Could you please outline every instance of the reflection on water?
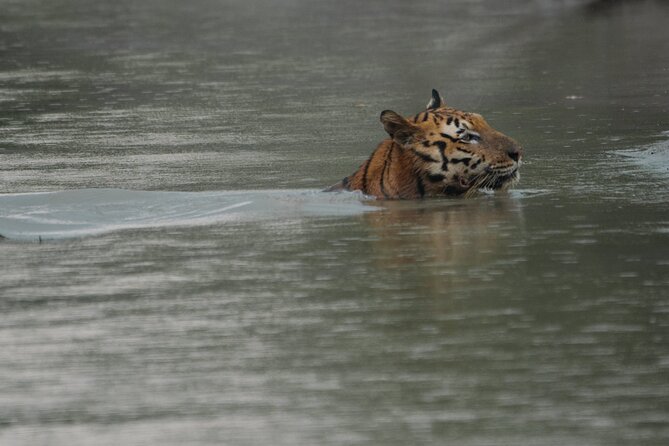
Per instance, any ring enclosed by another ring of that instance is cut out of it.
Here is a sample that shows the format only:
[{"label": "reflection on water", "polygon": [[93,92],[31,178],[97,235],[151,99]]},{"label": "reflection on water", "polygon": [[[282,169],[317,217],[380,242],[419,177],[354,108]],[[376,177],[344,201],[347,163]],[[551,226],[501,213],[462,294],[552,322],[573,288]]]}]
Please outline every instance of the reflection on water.
[{"label": "reflection on water", "polygon": [[[510,444],[666,445],[669,438],[669,302],[669,232],[666,163],[668,121],[669,9],[664,1],[373,1],[142,1],[4,0],[0,11],[0,216],[11,221],[14,234],[64,228],[70,238],[34,244],[8,238],[0,241],[0,445],[135,445],[158,444],[304,445]],[[318,193],[359,165],[384,135],[377,116],[384,108],[414,115],[432,87],[441,90],[451,105],[480,113],[527,148],[520,189],[507,194],[484,195],[471,200],[429,200],[414,202],[361,202],[358,196]],[[252,212],[241,206],[230,219],[225,207],[253,200]]]},{"label": "reflection on water", "polygon": [[[493,198],[487,197],[471,200],[451,200],[447,202],[440,200],[426,205],[422,203],[392,202],[384,203],[384,212],[371,213],[365,216],[366,221],[379,239],[375,245],[384,261],[395,267],[420,261],[437,262],[449,266],[476,265],[495,260],[508,260],[505,252],[501,251],[503,239],[513,234],[520,235],[523,230],[522,208],[519,202],[507,196]],[[398,251],[404,255],[397,256]]]}]

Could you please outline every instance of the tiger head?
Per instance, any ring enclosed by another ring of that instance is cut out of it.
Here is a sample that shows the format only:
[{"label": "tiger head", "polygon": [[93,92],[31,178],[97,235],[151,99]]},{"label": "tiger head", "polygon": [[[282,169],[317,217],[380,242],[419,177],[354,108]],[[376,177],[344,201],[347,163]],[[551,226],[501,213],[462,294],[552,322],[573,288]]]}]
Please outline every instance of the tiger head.
[{"label": "tiger head", "polygon": [[519,172],[523,151],[517,142],[491,127],[481,115],[462,111],[446,106],[438,92],[433,90],[431,99],[425,111],[418,113],[415,117],[407,119],[390,110],[382,112],[380,119],[391,138],[406,150],[414,154],[416,173],[423,176],[425,180],[426,191],[435,194],[461,195],[481,189],[507,189],[519,180]]}]

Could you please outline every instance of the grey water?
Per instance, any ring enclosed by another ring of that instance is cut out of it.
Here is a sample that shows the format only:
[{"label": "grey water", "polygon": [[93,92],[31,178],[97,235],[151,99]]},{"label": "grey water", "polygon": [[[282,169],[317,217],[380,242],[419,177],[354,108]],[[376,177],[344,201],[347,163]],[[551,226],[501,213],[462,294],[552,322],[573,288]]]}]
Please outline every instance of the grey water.
[{"label": "grey water", "polygon": [[[669,4],[653,0],[317,1],[120,0],[116,1],[0,0],[0,235],[0,382],[0,445],[667,445],[669,436]],[[354,171],[385,135],[377,117],[386,108],[411,116],[424,107],[435,87],[452,107],[482,113],[493,126],[517,139],[526,149],[521,182],[511,193],[486,194],[473,198],[374,203],[355,195],[317,192]]]}]

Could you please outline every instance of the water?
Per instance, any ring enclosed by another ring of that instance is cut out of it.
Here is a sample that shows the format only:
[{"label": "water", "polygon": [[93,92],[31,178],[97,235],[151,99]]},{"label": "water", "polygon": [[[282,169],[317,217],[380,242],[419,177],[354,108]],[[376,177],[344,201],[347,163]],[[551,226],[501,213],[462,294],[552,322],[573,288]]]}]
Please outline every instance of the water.
[{"label": "water", "polygon": [[[662,1],[491,1],[405,2],[207,1],[81,2],[1,0],[0,9],[0,203],[0,335],[0,445],[268,444],[665,445],[669,440],[669,112],[669,7]],[[494,127],[522,142],[527,157],[517,190],[473,199],[378,203],[350,194],[336,195],[317,192],[355,170],[384,135],[377,116],[385,108],[411,115],[427,102],[431,88],[438,88],[452,106],[482,113]]]},{"label": "water", "polygon": [[366,197],[358,191],[335,194],[329,194],[321,191],[299,190],[196,192],[158,192],[105,189],[85,189],[57,192],[10,194],[0,195],[0,225],[3,229],[3,237],[13,240],[41,241],[72,237],[80,237],[127,229],[206,225],[292,218],[356,215],[382,208],[363,205]]}]

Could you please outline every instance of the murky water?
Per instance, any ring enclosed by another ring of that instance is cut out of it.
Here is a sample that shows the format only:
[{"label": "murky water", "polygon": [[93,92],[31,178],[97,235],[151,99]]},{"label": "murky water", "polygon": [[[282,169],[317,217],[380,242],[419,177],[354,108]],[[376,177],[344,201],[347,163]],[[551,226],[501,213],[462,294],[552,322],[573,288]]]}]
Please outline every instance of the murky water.
[{"label": "murky water", "polygon": [[[420,1],[416,2],[210,1],[77,2],[0,0],[0,233],[7,237],[0,244],[0,444],[17,445],[221,445],[358,445],[456,444],[461,445],[666,445],[669,440],[669,33],[669,6],[663,1]],[[384,136],[377,114],[387,108],[411,115],[426,104],[431,87],[439,89],[452,106],[478,112],[524,145],[527,159],[518,189],[507,195],[486,195],[470,200],[364,203],[355,195],[335,196],[316,192],[352,172]]]}]

